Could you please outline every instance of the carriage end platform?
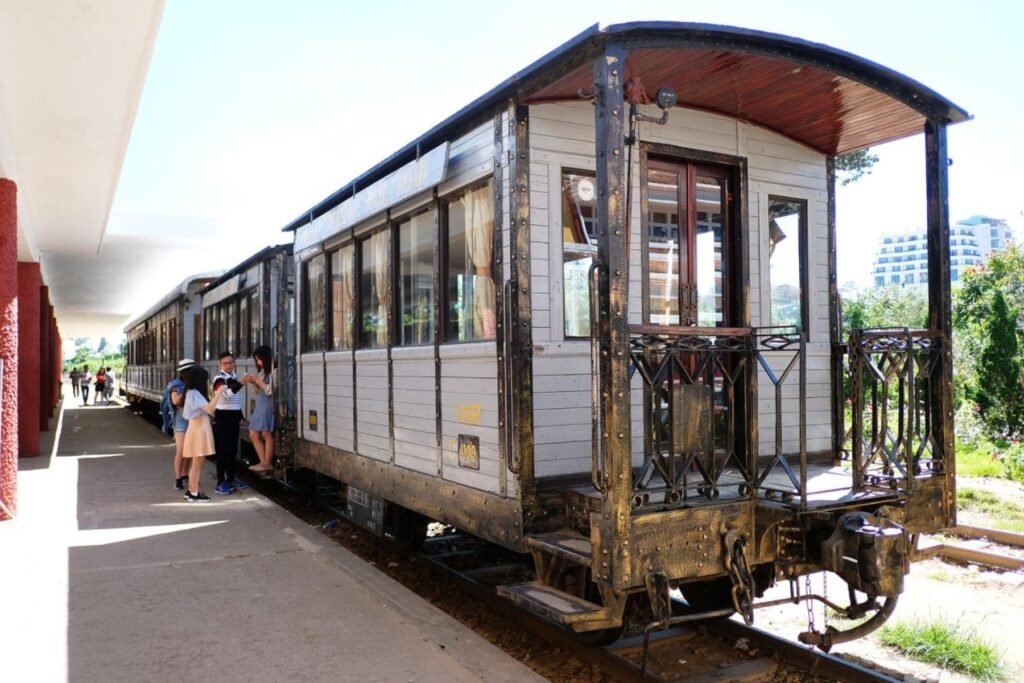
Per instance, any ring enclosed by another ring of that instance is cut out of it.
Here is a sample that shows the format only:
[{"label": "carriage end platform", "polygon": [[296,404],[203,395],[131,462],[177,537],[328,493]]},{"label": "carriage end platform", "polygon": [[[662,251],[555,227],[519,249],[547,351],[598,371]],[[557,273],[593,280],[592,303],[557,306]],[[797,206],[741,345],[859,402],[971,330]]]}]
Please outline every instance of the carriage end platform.
[{"label": "carriage end platform", "polygon": [[[484,639],[260,495],[247,490],[203,504],[188,504],[171,485],[172,446],[152,427],[120,407],[91,407],[63,409],[51,457],[23,462],[20,517],[0,526],[0,549],[19,560],[0,564],[0,580],[5,588],[0,633],[5,653],[0,669],[5,680],[186,680],[212,674],[223,680],[444,681],[520,681],[543,680]],[[213,468],[203,472],[204,489],[212,493]]]}]

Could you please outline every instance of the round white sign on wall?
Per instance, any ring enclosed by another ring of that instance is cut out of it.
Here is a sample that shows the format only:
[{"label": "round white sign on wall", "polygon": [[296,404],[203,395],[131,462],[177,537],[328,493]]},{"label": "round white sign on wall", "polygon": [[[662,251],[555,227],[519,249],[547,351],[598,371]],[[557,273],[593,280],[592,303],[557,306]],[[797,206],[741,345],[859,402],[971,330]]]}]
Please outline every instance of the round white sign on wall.
[{"label": "round white sign on wall", "polygon": [[588,202],[594,199],[595,191],[593,180],[588,178],[581,178],[577,184],[577,194],[580,200]]}]

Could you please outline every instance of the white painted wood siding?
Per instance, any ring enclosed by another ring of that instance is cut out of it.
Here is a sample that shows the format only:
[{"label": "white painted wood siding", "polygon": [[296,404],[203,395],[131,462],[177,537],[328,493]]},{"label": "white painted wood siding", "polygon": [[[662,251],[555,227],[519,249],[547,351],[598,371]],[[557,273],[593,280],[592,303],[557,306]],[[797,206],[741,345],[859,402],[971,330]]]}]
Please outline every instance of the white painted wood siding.
[{"label": "white painted wood siding", "polygon": [[[561,177],[563,170],[595,171],[593,106],[584,102],[535,105],[530,107],[531,211],[531,248],[535,396],[536,474],[540,476],[584,472],[590,469],[591,449],[589,343],[563,339]],[[809,266],[808,425],[808,449],[813,452],[830,449],[828,320],[827,221],[825,156],[780,135],[734,119],[704,112],[677,108],[672,110],[668,125],[640,124],[640,140],[747,158],[748,170],[747,218],[750,279],[751,324],[756,327],[769,324],[770,301],[761,291],[768,291],[767,242],[762,226],[767,225],[768,195],[779,195],[808,201]],[[633,150],[629,314],[631,324],[642,323],[642,237],[640,153]],[[762,454],[774,450],[774,391],[764,372],[759,372],[759,436]],[[797,444],[795,384],[795,369],[784,394],[784,450],[794,450]],[[634,379],[633,434],[634,453],[641,449],[640,384]]]},{"label": "white painted wood siding", "polygon": [[[496,493],[500,491],[498,439],[497,365],[496,344],[490,342],[445,345],[441,347],[442,441],[443,478],[479,489]],[[460,434],[478,437],[480,443],[479,470],[460,467],[458,463],[458,438]]]},{"label": "white painted wood siding", "polygon": [[327,377],[326,402],[327,445],[352,452],[354,446],[353,393],[353,363],[351,351],[325,353]]},{"label": "white painted wood siding", "polygon": [[[324,444],[325,440],[324,428],[325,420],[323,362],[323,355],[319,353],[310,353],[299,356],[299,372],[301,377],[299,409],[298,421],[300,425],[302,438],[315,443]],[[309,413],[314,410],[317,412],[317,431],[311,431],[309,427]]]},{"label": "white painted wood siding", "polygon": [[373,459],[391,462],[392,456],[392,444],[389,419],[389,398],[387,356],[387,349],[368,349],[356,351],[355,358],[358,406],[356,416],[356,425],[359,454]]},{"label": "white painted wood siding", "polygon": [[439,455],[437,442],[435,373],[434,346],[420,346],[392,349],[394,432],[395,464],[404,467],[435,476],[439,474]]}]

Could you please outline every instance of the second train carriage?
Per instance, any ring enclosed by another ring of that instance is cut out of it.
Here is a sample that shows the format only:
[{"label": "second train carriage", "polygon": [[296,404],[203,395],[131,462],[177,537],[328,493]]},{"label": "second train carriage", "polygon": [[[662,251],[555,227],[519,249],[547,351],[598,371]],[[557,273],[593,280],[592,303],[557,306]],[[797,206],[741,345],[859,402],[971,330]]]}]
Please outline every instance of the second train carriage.
[{"label": "second train carriage", "polygon": [[133,404],[159,404],[167,383],[176,375],[176,365],[181,358],[196,358],[202,346],[200,338],[200,291],[220,275],[220,271],[194,275],[184,280],[147,311],[125,325],[127,355],[125,373],[122,384],[128,400]]},{"label": "second train carriage", "polygon": [[[645,23],[591,29],[553,51],[335,193],[292,223],[298,267],[298,438],[294,463],[350,484],[350,505],[377,501],[446,522],[535,557],[538,581],[501,589],[510,598],[580,632],[616,628],[628,618],[629,595],[646,595],[655,621],[671,623],[668,590],[677,586],[699,610],[739,610],[750,620],[756,596],[773,582],[828,569],[850,584],[850,615],[874,614],[867,624],[842,634],[809,632],[801,637],[822,647],[861,635],[887,619],[901,590],[915,535],[954,523],[946,126],[970,118],[961,108],[898,73],[833,48],[772,34],[709,25]],[[855,330],[843,340],[836,282],[835,157],[865,147],[923,132],[927,181],[929,330]]]},{"label": "second train carriage", "polygon": [[[251,353],[260,345],[270,346],[274,352],[273,395],[276,417],[277,449],[280,454],[285,453],[294,431],[294,361],[295,355],[294,266],[291,243],[264,248],[232,268],[201,290],[201,354],[196,360],[213,376],[218,372],[218,359],[221,352],[228,351],[235,355],[237,376],[257,372]],[[244,421],[255,407],[255,397],[252,385],[243,388],[242,409]],[[247,422],[242,422],[241,439],[248,441]]]}]

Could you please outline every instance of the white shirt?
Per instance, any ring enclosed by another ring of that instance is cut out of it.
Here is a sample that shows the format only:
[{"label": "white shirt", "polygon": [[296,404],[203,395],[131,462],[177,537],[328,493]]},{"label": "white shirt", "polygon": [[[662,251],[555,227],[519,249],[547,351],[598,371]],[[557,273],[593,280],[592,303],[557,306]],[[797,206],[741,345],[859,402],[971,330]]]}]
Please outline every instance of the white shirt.
[{"label": "white shirt", "polygon": [[203,408],[210,403],[207,399],[203,397],[199,391],[193,389],[187,391],[184,404],[182,408],[182,415],[186,420],[190,420],[205,414],[209,415]]},{"label": "white shirt", "polygon": [[[216,407],[217,410],[234,410],[241,411],[242,407],[241,396],[235,393],[228,387],[224,392],[219,403]],[[237,375],[231,373],[227,373],[223,371],[219,371],[214,377],[214,381],[219,378],[225,379],[232,379],[237,381]]]}]

